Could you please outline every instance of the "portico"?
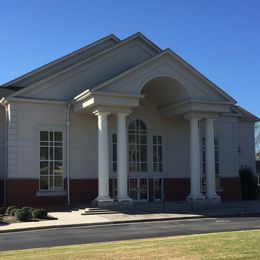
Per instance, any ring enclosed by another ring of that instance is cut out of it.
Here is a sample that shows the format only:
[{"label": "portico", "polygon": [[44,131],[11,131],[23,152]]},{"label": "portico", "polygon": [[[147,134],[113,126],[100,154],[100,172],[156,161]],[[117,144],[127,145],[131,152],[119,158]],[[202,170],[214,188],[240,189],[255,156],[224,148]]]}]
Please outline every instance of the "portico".
[{"label": "portico", "polygon": [[[74,112],[92,113],[98,117],[98,195],[96,200],[100,205],[103,203],[110,203],[114,201],[121,202],[131,202],[132,199],[129,197],[128,184],[129,171],[128,160],[127,121],[128,116],[131,115],[132,109],[138,108],[140,101],[148,96],[155,98],[159,104],[158,110],[162,118],[169,120],[172,118],[179,117],[189,121],[189,129],[190,135],[189,139],[190,175],[190,193],[186,200],[199,201],[205,199],[219,201],[219,197],[216,192],[215,175],[214,136],[214,120],[222,113],[228,109],[228,104],[217,102],[210,103],[203,101],[194,100],[190,98],[188,100],[176,102],[176,98],[180,99],[185,91],[179,94],[174,80],[168,83],[172,84],[169,93],[164,96],[160,96],[156,88],[157,84],[153,86],[150,82],[146,83],[140,94],[130,95],[99,91],[88,91],[75,98],[74,105]],[[117,151],[117,195],[114,199],[110,197],[109,186],[109,149],[108,119],[113,115],[116,119]],[[201,149],[200,122],[205,121],[206,163],[206,193],[202,195],[201,178],[202,174]],[[172,89],[175,94],[174,98],[170,104],[168,104]]]}]

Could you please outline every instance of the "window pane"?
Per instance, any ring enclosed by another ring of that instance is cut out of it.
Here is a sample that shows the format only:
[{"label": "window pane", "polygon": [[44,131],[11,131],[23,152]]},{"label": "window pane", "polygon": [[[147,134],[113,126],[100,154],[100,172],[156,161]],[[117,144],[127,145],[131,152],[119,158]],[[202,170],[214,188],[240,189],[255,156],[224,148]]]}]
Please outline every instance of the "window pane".
[{"label": "window pane", "polygon": [[133,134],[129,134],[128,137],[128,142],[132,144],[136,143],[135,142],[135,135]]},{"label": "window pane", "polygon": [[146,145],[142,145],[141,148],[141,152],[140,150],[141,156],[141,162],[146,162],[147,160],[147,149]]},{"label": "window pane", "polygon": [[147,136],[145,135],[141,135],[140,138],[140,144],[147,144]]},{"label": "window pane", "polygon": [[158,146],[158,162],[162,162],[162,147],[160,146]]},{"label": "window pane", "polygon": [[59,141],[62,142],[62,132],[54,132],[54,139],[55,141]]},{"label": "window pane", "polygon": [[147,163],[141,163],[141,171],[143,172],[147,172]]},{"label": "window pane", "polygon": [[63,166],[62,162],[59,162],[55,161],[54,174],[57,175],[62,175],[63,171]]},{"label": "window pane", "polygon": [[48,131],[40,131],[40,141],[48,141]]},{"label": "window pane", "polygon": [[50,137],[50,141],[53,141],[54,135],[53,137],[53,132],[51,132],[53,131],[49,132]]},{"label": "window pane", "polygon": [[157,163],[153,163],[153,171],[158,171],[157,168]]},{"label": "window pane", "polygon": [[159,172],[162,172],[163,169],[162,164],[163,163],[159,163]]},{"label": "window pane", "polygon": [[137,170],[136,167],[136,163],[129,163],[129,172],[135,172]]},{"label": "window pane", "polygon": [[48,163],[49,162],[40,162],[40,174],[43,175],[48,175],[49,170]]},{"label": "window pane", "polygon": [[135,155],[135,151],[136,153],[135,148],[136,148],[135,145],[129,145],[129,162],[135,162],[136,156]]},{"label": "window pane", "polygon": [[48,147],[41,147],[40,150],[40,160],[48,160],[49,159],[48,156]]},{"label": "window pane", "polygon": [[113,143],[117,143],[117,136],[118,135],[114,134],[112,136],[112,141]]},{"label": "window pane", "polygon": [[140,125],[140,129],[142,130],[146,130],[146,126],[144,122],[140,120],[138,120]]},{"label": "window pane", "polygon": [[154,145],[157,144],[157,136],[153,136],[153,143]]},{"label": "window pane", "polygon": [[60,146],[59,148],[55,148],[55,155],[54,159],[57,160],[62,160],[62,149]]},{"label": "window pane", "polygon": [[43,190],[47,190],[48,188],[48,176],[40,176],[40,189]]},{"label": "window pane", "polygon": [[160,144],[161,146],[162,142],[162,136],[158,136],[158,144]]},{"label": "window pane", "polygon": [[113,172],[117,172],[117,163],[115,162],[113,162]]},{"label": "window pane", "polygon": [[50,162],[50,167],[49,174],[52,175],[53,175],[53,168],[54,164],[53,166],[53,161]]},{"label": "window pane", "polygon": [[50,185],[49,189],[53,189],[54,187],[53,180],[53,176],[51,176],[49,177]]},{"label": "window pane", "polygon": [[62,176],[55,176],[54,179],[54,188],[58,188],[59,189],[63,187],[63,181]]}]

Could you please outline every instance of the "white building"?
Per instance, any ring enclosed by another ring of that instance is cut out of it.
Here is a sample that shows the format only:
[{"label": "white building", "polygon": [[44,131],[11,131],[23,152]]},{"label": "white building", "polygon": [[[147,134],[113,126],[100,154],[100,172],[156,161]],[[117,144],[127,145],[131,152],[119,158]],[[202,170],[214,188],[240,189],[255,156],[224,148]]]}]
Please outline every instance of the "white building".
[{"label": "white building", "polygon": [[0,115],[1,161],[0,171],[2,198],[7,204],[24,205],[49,205],[92,202],[95,198],[98,202],[163,200],[169,201],[190,199],[194,200],[203,199],[240,200],[240,182],[238,173],[240,165],[247,165],[255,169],[254,144],[254,123],[259,119],[236,105],[235,100],[169,49],[162,50],[139,33],[121,41],[113,35],[109,36],[7,83],[0,90],[2,95]]}]

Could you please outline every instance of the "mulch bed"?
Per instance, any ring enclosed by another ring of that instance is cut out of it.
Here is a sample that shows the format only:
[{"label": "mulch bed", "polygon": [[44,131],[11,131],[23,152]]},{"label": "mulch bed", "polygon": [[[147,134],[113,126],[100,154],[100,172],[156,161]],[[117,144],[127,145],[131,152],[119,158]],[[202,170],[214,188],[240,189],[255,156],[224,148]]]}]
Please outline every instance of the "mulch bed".
[{"label": "mulch bed", "polygon": [[[3,215],[1,216],[0,217],[0,225],[5,225],[13,223],[19,223],[22,221],[16,220],[18,219],[14,216],[7,215]],[[29,219],[25,222],[35,222],[47,220],[56,220],[57,218],[50,216],[48,216],[47,219]]]}]

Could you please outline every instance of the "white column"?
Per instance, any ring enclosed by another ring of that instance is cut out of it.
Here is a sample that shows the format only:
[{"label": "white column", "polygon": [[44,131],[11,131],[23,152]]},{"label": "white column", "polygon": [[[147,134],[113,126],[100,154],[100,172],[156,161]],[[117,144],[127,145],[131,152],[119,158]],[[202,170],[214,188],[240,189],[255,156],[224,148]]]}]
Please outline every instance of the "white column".
[{"label": "white column", "polygon": [[117,181],[118,193],[117,197],[118,201],[131,201],[131,200],[128,195],[127,188],[128,187],[127,183],[128,179],[127,160],[127,138],[126,121],[126,117],[129,113],[118,113],[117,116]]},{"label": "white column", "polygon": [[215,158],[214,137],[214,124],[213,126],[214,119],[206,119],[206,136],[205,140],[206,160],[206,195],[208,199],[215,199],[219,198],[217,194],[216,194],[215,173]]},{"label": "white column", "polygon": [[97,112],[96,114],[98,117],[98,197],[95,199],[99,202],[107,202],[112,201],[112,200],[109,195],[109,157],[108,136],[108,132],[107,117],[109,113],[107,112]]},{"label": "white column", "polygon": [[190,174],[191,174],[190,178],[191,186],[191,192],[188,198],[193,200],[200,199],[204,198],[201,193],[201,168],[200,151],[200,147],[199,126],[199,118],[190,118],[190,170]]}]

